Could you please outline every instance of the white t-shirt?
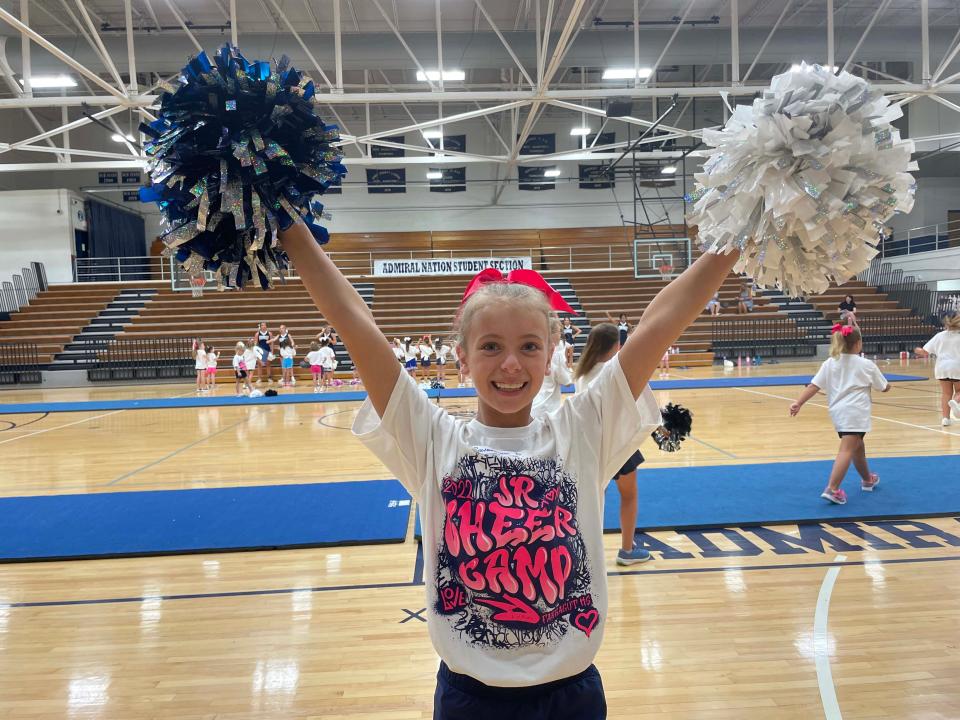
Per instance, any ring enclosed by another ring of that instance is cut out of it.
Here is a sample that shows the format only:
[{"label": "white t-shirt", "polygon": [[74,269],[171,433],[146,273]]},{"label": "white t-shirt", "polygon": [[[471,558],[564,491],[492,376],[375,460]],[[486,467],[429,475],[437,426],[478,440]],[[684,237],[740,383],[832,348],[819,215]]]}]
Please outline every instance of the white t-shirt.
[{"label": "white t-shirt", "polygon": [[945,379],[960,380],[960,331],[950,331],[944,330],[937,334],[923,346],[924,351],[936,356],[935,375],[936,379]]},{"label": "white t-shirt", "polygon": [[322,361],[321,349],[317,349],[319,350],[309,352],[305,357],[306,362],[312,366],[320,366]]},{"label": "white t-shirt", "polygon": [[202,370],[206,369],[208,364],[208,360],[207,353],[202,349],[197,349],[195,356],[195,370]]},{"label": "white t-shirt", "polygon": [[411,344],[409,348],[404,345],[401,346],[401,350],[403,351],[405,361],[409,362],[409,361],[417,358],[418,354],[418,346]]},{"label": "white t-shirt", "polygon": [[561,394],[561,386],[573,382],[572,375],[566,364],[565,343],[559,342],[551,358],[550,373],[545,375],[542,387],[532,403],[531,414],[535,417],[555,411],[562,405]]},{"label": "white t-shirt", "polygon": [[822,390],[827,395],[829,412],[835,428],[839,432],[869,432],[871,428],[871,388],[882,392],[889,383],[873,361],[851,354],[841,354],[839,358],[829,358],[823,363],[811,382]]},{"label": "white t-shirt", "polygon": [[320,360],[319,364],[327,371],[335,370],[337,366],[337,362],[334,350],[328,346],[322,347],[318,350]]},{"label": "white t-shirt", "polygon": [[240,363],[245,361],[245,354],[234,354],[232,361],[232,366],[235,370],[239,370]]},{"label": "white t-shirt", "polygon": [[218,356],[216,352],[210,352],[206,353],[207,361],[207,369],[216,368],[217,366]]},{"label": "white t-shirt", "polygon": [[575,391],[578,395],[583,392],[592,385],[594,381],[598,378],[602,370],[609,361],[602,362],[599,362],[589,371],[584,375],[574,380],[575,387]]},{"label": "white t-shirt", "polygon": [[519,428],[488,427],[475,420],[455,419],[429,399],[406,373],[401,372],[381,420],[368,399],[358,413],[352,431],[396,476],[418,503],[422,528],[429,632],[435,649],[451,669],[495,686],[527,686],[569,677],[585,670],[594,661],[607,621],[607,588],[603,540],[603,496],[608,480],[661,420],[659,411],[649,388],[635,401],[617,360],[589,391],[564,403],[559,410]]},{"label": "white t-shirt", "polygon": [[280,354],[282,358],[294,358],[296,353],[295,349],[291,346],[292,347],[284,347],[280,348]]},{"label": "white t-shirt", "polygon": [[451,347],[447,345],[443,344],[437,352],[438,362],[442,363],[446,363],[447,359],[451,353]]},{"label": "white t-shirt", "polygon": [[418,349],[419,355],[422,360],[429,360],[434,353],[435,353],[434,349],[431,345],[423,344],[419,344]]},{"label": "white t-shirt", "polygon": [[403,362],[405,355],[404,350],[401,346],[393,345],[393,352],[399,361]]},{"label": "white t-shirt", "polygon": [[246,348],[243,356],[248,370],[254,370],[257,366],[258,362],[262,361],[263,353],[263,349],[255,345]]}]

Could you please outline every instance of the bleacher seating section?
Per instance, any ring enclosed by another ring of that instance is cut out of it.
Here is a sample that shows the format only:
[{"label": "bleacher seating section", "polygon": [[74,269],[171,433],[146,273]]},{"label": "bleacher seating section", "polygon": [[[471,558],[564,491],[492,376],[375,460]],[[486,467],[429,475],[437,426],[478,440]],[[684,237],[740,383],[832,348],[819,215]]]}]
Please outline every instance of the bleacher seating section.
[{"label": "bleacher seating section", "polygon": [[[538,230],[335,234],[328,248],[355,285],[372,301],[372,312],[388,339],[425,334],[449,336],[452,318],[464,287],[465,277],[369,277],[369,262],[374,257],[435,257],[439,251],[454,257],[482,255],[491,250],[497,255],[530,255],[546,276],[569,279],[590,324],[606,320],[606,314],[626,313],[632,325],[666,281],[658,277],[636,280],[633,271],[632,244],[623,227]],[[301,282],[295,278],[267,293],[258,289],[218,292],[209,286],[201,299],[171,289],[168,282],[157,281],[136,283],[159,290],[138,316],[117,335],[118,339],[198,336],[217,347],[223,357],[220,366],[227,370],[234,343],[251,338],[257,323],[265,320],[274,332],[281,322],[288,326],[298,345],[300,358],[324,324]],[[0,325],[0,342],[36,342],[41,365],[49,362],[116,294],[123,285],[111,283],[54,286]],[[872,318],[901,318],[897,332],[921,335],[935,331],[878,290],[855,280],[809,299],[831,322],[837,320],[837,304],[847,292],[855,296],[860,317],[869,324]],[[705,311],[677,341],[682,355],[674,360],[674,365],[709,365],[714,361],[711,346],[713,320]],[[738,316],[735,308],[741,280],[731,274],[720,290],[724,321],[790,317],[761,295],[756,298],[754,313]],[[349,367],[341,346],[341,369]],[[667,229],[666,234],[681,233],[680,227]]]}]

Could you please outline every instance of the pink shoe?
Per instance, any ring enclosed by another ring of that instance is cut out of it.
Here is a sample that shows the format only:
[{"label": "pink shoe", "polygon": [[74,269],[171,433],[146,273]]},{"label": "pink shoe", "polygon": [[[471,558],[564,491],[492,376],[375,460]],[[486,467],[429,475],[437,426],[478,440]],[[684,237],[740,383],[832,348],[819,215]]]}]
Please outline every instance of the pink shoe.
[{"label": "pink shoe", "polygon": [[861,481],[861,490],[863,491],[872,492],[874,488],[879,482],[879,475],[875,473],[870,473],[870,482]]},{"label": "pink shoe", "polygon": [[846,494],[842,489],[832,490],[828,486],[821,495],[822,498],[826,499],[835,504],[842,505],[846,503]]}]

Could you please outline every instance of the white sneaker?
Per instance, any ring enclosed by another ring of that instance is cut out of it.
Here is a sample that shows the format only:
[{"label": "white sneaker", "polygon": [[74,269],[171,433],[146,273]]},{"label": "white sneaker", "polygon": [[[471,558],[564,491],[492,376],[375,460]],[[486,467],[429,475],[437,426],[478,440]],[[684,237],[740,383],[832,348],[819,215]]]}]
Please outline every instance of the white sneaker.
[{"label": "white sneaker", "polygon": [[952,411],[950,416],[954,419],[960,420],[960,402],[952,399],[947,402]]},{"label": "white sneaker", "polygon": [[951,426],[951,419],[949,418],[942,418],[941,422],[941,426],[943,427],[947,427]]}]

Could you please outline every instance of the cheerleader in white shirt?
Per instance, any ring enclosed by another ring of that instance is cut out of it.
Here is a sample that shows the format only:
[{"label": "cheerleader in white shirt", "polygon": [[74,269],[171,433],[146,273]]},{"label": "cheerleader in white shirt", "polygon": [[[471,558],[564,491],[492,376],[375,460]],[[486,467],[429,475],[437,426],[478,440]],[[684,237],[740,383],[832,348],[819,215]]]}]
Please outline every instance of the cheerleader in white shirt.
[{"label": "cheerleader in white shirt", "polygon": [[218,359],[219,355],[211,345],[205,345],[205,349],[207,358],[207,366],[206,370],[207,388],[209,390],[216,390],[216,376]]},{"label": "cheerleader in white shirt", "polygon": [[872,491],[879,482],[879,475],[870,471],[865,453],[864,436],[871,428],[871,388],[886,393],[890,387],[885,377],[873,362],[861,357],[862,337],[858,327],[836,324],[832,330],[830,357],[823,363],[811,382],[790,407],[790,416],[796,416],[804,404],[811,399],[822,389],[827,397],[829,414],[840,439],[840,447],[826,487],[821,497],[835,504],[846,504],[847,496],[840,486],[852,462],[861,478],[861,490]]},{"label": "cheerleader in white shirt", "polygon": [[408,336],[404,337],[401,345],[404,355],[404,367],[407,373],[413,378],[416,376],[418,349],[417,345],[412,343],[412,338]]},{"label": "cheerleader in white shirt", "polygon": [[923,346],[915,349],[916,354],[921,357],[936,356],[934,374],[941,387],[941,426],[946,427],[951,426],[951,407],[956,419],[960,420],[960,312],[944,317],[943,324],[944,329]]},{"label": "cheerleader in white shirt", "polygon": [[445,367],[447,360],[451,353],[451,347],[443,342],[442,338],[438,338],[433,341],[434,350],[437,358],[437,378],[441,383],[445,383]]},{"label": "cheerleader in white shirt", "polygon": [[419,357],[419,377],[421,381],[429,381],[430,375],[431,358],[434,352],[430,335],[424,334],[421,338],[417,346],[417,350]]},{"label": "cheerleader in white shirt", "polygon": [[196,382],[196,389],[197,395],[207,391],[207,371],[208,361],[206,348],[201,339],[197,338],[193,345],[193,350],[195,358]]},{"label": "cheerleader in white shirt", "polygon": [[305,357],[305,361],[309,364],[311,373],[313,380],[313,389],[314,393],[320,392],[322,388],[321,384],[322,370],[322,356],[320,352],[320,344],[315,341],[310,344],[310,350]]},{"label": "cheerleader in white shirt", "polygon": [[540,390],[533,401],[531,412],[532,417],[539,417],[559,409],[562,403],[561,394],[561,386],[573,383],[573,376],[566,362],[566,346],[562,339],[562,327],[560,322],[554,318],[551,324],[551,341],[554,346],[549,368]]}]

